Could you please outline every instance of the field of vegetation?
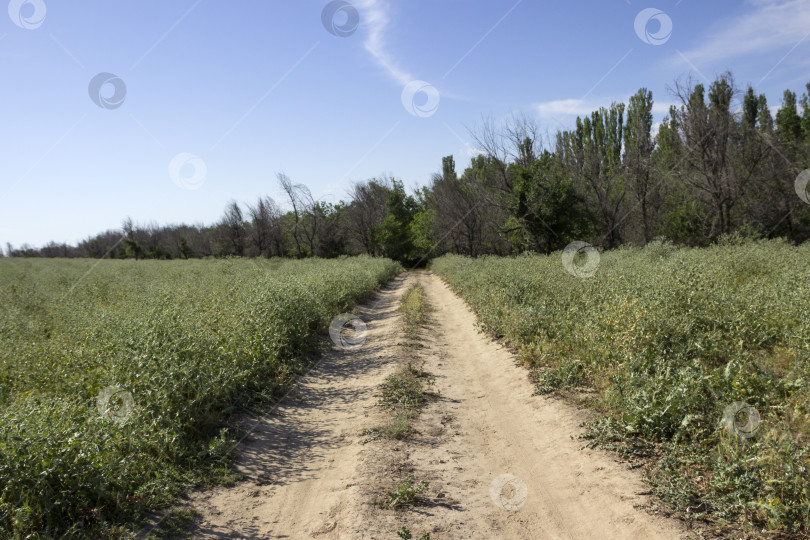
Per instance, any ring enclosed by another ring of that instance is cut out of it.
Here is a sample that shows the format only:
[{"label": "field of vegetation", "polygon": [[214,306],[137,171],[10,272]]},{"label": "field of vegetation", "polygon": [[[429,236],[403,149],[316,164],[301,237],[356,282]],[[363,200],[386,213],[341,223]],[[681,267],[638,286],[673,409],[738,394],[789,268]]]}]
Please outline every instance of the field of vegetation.
[{"label": "field of vegetation", "polygon": [[540,393],[555,392],[596,408],[600,419],[590,424],[586,438],[624,454],[644,468],[653,490],[665,506],[693,519],[704,519],[717,529],[760,531],[767,528],[774,536],[810,533],[810,393],[810,245],[795,247],[782,241],[724,242],[709,248],[680,248],[656,241],[644,248],[626,248],[603,253],[592,278],[580,278],[566,272],[559,253],[548,256],[526,255],[512,258],[445,256],[433,262],[433,269],[476,311],[483,329],[506,340],[531,369]]},{"label": "field of vegetation", "polygon": [[228,260],[173,261],[0,259],[0,293],[4,308],[0,313],[0,536],[27,538],[80,535],[117,535],[123,533],[122,523],[168,503],[190,485],[228,480],[228,456],[241,435],[227,424],[235,412],[275,401],[310,361],[319,341],[312,337],[325,330],[333,316],[347,310],[397,273],[399,265],[387,259],[360,257],[329,260]]}]

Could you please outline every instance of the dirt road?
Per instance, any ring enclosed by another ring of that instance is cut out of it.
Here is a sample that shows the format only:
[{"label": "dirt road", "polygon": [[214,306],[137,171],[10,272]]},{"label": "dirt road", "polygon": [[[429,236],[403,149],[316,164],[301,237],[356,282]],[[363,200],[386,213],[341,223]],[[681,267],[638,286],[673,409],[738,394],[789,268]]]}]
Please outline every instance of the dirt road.
[{"label": "dirt road", "polygon": [[[638,475],[599,450],[581,449],[582,413],[559,401],[535,396],[525,369],[515,365],[510,352],[475,330],[475,317],[438,277],[424,271],[398,277],[357,313],[368,323],[367,342],[358,350],[336,350],[326,355],[272,415],[250,422],[251,440],[241,447],[237,467],[248,479],[237,486],[193,494],[191,504],[200,514],[194,536],[205,538],[340,538],[397,539],[396,531],[405,524],[416,538],[428,531],[434,540],[463,538],[570,539],[672,539],[689,537],[682,523],[649,514],[636,506],[646,505],[645,488]],[[386,412],[374,406],[379,385],[406,359],[418,359],[435,378],[435,388],[442,396],[428,405],[414,425],[420,434],[403,441],[376,440],[363,444],[363,431],[383,423]],[[431,325],[423,330],[424,347],[414,352],[402,347],[402,324],[397,308],[402,294],[412,283],[420,283],[434,309]],[[383,508],[379,504],[408,474],[431,483],[422,504],[399,511]]]}]

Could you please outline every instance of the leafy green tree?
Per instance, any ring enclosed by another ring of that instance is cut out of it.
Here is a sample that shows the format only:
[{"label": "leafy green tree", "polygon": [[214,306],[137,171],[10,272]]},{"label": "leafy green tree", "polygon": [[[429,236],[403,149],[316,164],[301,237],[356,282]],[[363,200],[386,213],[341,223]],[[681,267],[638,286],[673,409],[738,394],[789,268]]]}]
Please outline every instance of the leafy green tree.
[{"label": "leafy green tree", "polygon": [[761,132],[767,135],[772,134],[774,129],[773,120],[767,102],[766,96],[762,93],[758,99],[758,126]]},{"label": "leafy green tree", "polygon": [[801,102],[803,110],[802,121],[802,127],[805,139],[808,142],[810,142],[810,82],[808,82],[806,86],[806,93],[802,94]]},{"label": "leafy green tree", "polygon": [[180,253],[181,258],[185,259],[189,259],[193,254],[191,248],[188,243],[186,237],[180,237],[178,248]]},{"label": "leafy green tree", "polygon": [[783,104],[776,116],[777,135],[784,144],[791,147],[797,145],[803,138],[802,118],[799,116],[797,107],[796,94],[789,90],[785,90],[783,100]]},{"label": "leafy green tree", "polygon": [[651,170],[651,160],[654,144],[651,131],[653,119],[652,113],[653,101],[652,92],[643,87],[634,95],[630,99],[627,111],[627,118],[624,133],[624,144],[625,152],[624,163],[641,212],[644,242],[649,243],[652,239],[652,227],[650,211],[650,198],[652,188],[650,184]]},{"label": "leafy green tree", "polygon": [[380,226],[377,236],[377,240],[382,254],[387,257],[404,262],[409,262],[413,257],[413,245],[410,233],[410,225],[417,207],[415,199],[406,193],[402,182],[398,180],[393,180],[393,184],[386,203],[387,213]]},{"label": "leafy green tree", "polygon": [[566,175],[558,158],[546,150],[527,167],[515,166],[516,175],[513,184],[510,218],[506,229],[510,234],[511,243],[519,251],[533,250],[548,253],[562,248],[574,239],[591,234],[590,220],[580,198],[578,197],[570,176]]},{"label": "leafy green tree", "polygon": [[601,231],[600,237],[608,247],[616,247],[622,243],[620,212],[626,193],[626,185],[621,170],[622,166],[621,155],[623,140],[623,125],[624,104],[613,103],[609,108],[601,108],[583,119],[578,117],[575,130],[558,138],[558,149],[567,168],[573,176],[583,193],[587,195],[598,219]]},{"label": "leafy green tree", "polygon": [[126,247],[125,252],[128,257],[133,257],[137,260],[144,258],[145,253],[142,247],[137,241],[130,237],[125,237],[123,240],[124,244]]},{"label": "leafy green tree", "polygon": [[413,248],[413,255],[417,263],[421,263],[429,258],[441,254],[436,252],[437,244],[432,234],[435,220],[435,207],[433,201],[433,193],[426,185],[415,192],[414,197],[416,205],[412,220],[409,226],[409,233]]}]

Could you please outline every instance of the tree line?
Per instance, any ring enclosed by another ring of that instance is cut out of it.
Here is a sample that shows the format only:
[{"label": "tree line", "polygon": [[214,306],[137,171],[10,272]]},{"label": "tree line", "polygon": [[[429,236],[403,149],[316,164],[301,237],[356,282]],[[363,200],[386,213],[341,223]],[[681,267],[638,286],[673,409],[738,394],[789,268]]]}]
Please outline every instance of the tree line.
[{"label": "tree line", "polygon": [[143,258],[165,259],[233,256],[260,257],[328,257],[365,253],[415,263],[443,253],[508,255],[528,251],[551,253],[578,239],[608,249],[627,244],[642,245],[659,238],[697,247],[731,235],[747,238],[783,237],[797,243],[810,239],[810,205],[806,186],[796,186],[799,174],[810,167],[810,82],[801,96],[787,89],[774,116],[764,94],[757,94],[751,86],[741,91],[727,72],[706,86],[689,79],[676,82],[671,91],[677,102],[654,134],[652,93],[643,87],[625,103],[614,103],[577,119],[573,129],[543,134],[535,120],[519,115],[499,123],[487,118],[470,132],[480,152],[459,175],[452,155],[442,158],[441,169],[423,186],[408,194],[401,180],[385,176],[353,184],[347,201],[332,204],[315,199],[308,188],[279,172],[276,180],[286,199],[280,204],[267,196],[245,205],[229,201],[219,222],[212,225],[138,225],[126,218],[121,229],[103,232],[74,245],[50,243],[40,248],[7,246],[7,256]]}]

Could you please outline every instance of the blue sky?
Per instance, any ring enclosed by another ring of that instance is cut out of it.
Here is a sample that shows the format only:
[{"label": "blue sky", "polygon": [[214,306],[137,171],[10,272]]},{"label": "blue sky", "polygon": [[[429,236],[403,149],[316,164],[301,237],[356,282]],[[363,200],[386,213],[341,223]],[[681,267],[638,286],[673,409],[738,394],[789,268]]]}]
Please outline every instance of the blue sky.
[{"label": "blue sky", "polygon": [[[800,93],[810,78],[810,2],[802,0],[697,1],[693,0],[605,0],[598,2],[415,0],[358,0],[338,7],[328,30],[322,21],[325,0],[137,0],[100,1],[10,0],[8,14],[0,9],[0,65],[5,83],[0,88],[0,243],[41,245],[49,240],[74,242],[108,228],[118,228],[126,215],[141,223],[211,223],[219,218],[228,199],[249,203],[264,194],[284,203],[274,177],[281,170],[329,202],[344,199],[351,183],[388,173],[411,187],[426,183],[444,155],[453,154],[460,170],[477,151],[468,131],[487,117],[499,121],[513,114],[527,114],[550,134],[573,125],[574,118],[613,101],[624,101],[642,85],[653,91],[659,121],[675,98],[668,91],[676,78],[690,75],[700,81],[731,69],[740,88],[750,83],[776,108],[786,87]],[[115,84],[106,84],[91,98],[88,85],[100,72],[116,76]],[[426,89],[403,103],[403,89]],[[355,12],[360,24],[349,27]],[[335,27],[350,35],[332,35]]]}]

